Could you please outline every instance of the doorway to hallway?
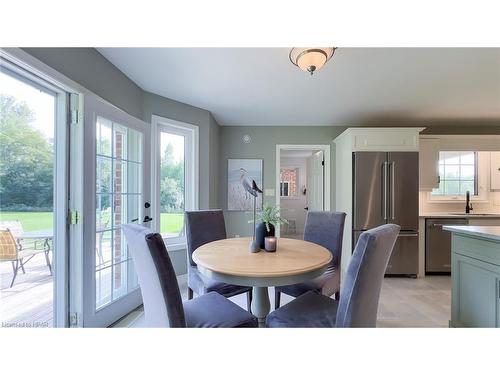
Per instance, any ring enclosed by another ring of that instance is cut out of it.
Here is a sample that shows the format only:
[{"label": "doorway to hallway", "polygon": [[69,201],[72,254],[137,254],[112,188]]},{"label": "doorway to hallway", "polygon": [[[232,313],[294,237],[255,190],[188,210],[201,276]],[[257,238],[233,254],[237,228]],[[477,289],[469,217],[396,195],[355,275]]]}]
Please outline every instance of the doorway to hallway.
[{"label": "doorway to hallway", "polygon": [[290,238],[302,238],[307,214],[310,211],[321,211],[330,209],[330,175],[329,171],[330,159],[329,145],[278,145],[276,158],[277,164],[276,169],[277,173],[276,186],[276,205],[280,206],[281,215],[289,222],[280,227],[280,236]]}]

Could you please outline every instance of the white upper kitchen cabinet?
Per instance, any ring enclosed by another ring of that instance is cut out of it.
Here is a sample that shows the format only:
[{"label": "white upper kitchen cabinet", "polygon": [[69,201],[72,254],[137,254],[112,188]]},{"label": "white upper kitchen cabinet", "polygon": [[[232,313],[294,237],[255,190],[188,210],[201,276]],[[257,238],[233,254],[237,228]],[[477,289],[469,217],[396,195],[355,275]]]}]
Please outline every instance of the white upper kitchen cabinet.
[{"label": "white upper kitchen cabinet", "polygon": [[500,152],[491,152],[490,174],[490,189],[493,190],[500,190]]},{"label": "white upper kitchen cabinet", "polygon": [[335,139],[335,143],[342,143],[349,147],[350,152],[365,151],[384,151],[388,152],[405,151],[419,151],[419,133],[426,128],[348,128]]},{"label": "white upper kitchen cabinet", "polygon": [[419,187],[421,191],[431,191],[432,189],[439,188],[439,154],[440,140],[437,138],[433,138],[421,137],[419,144]]}]

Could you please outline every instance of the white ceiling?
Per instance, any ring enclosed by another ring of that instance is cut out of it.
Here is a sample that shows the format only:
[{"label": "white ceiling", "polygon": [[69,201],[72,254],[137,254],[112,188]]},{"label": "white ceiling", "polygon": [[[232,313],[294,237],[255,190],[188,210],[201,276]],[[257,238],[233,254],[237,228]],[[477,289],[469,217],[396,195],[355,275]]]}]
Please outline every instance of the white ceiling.
[{"label": "white ceiling", "polygon": [[220,125],[248,126],[293,125],[318,126],[417,125],[500,125],[500,49],[428,48],[339,48],[329,62],[312,77],[290,63],[287,48],[98,48],[99,52],[144,90],[211,111]]}]

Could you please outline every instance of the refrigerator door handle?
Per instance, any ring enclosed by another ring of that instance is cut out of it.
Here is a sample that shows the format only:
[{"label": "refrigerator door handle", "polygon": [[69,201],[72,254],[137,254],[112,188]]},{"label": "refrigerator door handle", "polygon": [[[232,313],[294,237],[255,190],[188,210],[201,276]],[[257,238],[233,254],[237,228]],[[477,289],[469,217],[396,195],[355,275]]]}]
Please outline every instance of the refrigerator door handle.
[{"label": "refrigerator door handle", "polygon": [[402,233],[400,232],[398,236],[401,237],[417,237],[420,235],[417,233]]},{"label": "refrigerator door handle", "polygon": [[391,220],[395,220],[395,162],[393,161],[390,166],[391,187]]},{"label": "refrigerator door handle", "polygon": [[384,162],[383,165],[383,205],[384,219],[386,222],[387,218],[387,203],[388,197],[387,184],[387,176],[388,172],[387,170],[388,166],[388,162]]}]

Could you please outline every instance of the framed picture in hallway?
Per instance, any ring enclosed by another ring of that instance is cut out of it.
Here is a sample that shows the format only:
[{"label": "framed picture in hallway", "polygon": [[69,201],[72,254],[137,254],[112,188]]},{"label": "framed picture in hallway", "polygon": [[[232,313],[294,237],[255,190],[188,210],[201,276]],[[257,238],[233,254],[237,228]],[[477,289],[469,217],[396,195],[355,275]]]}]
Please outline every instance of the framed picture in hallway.
[{"label": "framed picture in hallway", "polygon": [[[263,189],[263,180],[262,176],[263,164],[263,159],[228,159],[228,211],[246,211],[253,210],[253,201],[254,197],[251,193],[252,180],[254,180],[259,188]],[[262,208],[262,194],[257,194],[256,203],[257,210]]]}]

